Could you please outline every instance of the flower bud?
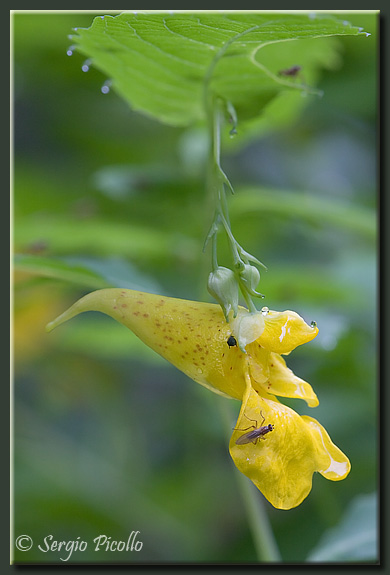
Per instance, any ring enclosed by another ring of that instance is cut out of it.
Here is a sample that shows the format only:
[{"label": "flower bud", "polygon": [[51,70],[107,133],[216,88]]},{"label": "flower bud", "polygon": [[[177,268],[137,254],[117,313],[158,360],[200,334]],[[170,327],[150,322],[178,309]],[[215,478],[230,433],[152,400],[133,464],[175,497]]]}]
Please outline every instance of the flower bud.
[{"label": "flower bud", "polygon": [[256,267],[249,264],[245,264],[244,268],[239,272],[240,279],[242,283],[245,287],[247,291],[250,295],[263,297],[261,293],[256,292],[256,288],[260,280],[260,272]]},{"label": "flower bud", "polygon": [[227,268],[220,266],[217,269],[209,274],[208,283],[208,291],[218,302],[222,308],[227,322],[228,320],[229,313],[232,309],[234,317],[236,317],[238,309],[238,284],[234,272]]}]

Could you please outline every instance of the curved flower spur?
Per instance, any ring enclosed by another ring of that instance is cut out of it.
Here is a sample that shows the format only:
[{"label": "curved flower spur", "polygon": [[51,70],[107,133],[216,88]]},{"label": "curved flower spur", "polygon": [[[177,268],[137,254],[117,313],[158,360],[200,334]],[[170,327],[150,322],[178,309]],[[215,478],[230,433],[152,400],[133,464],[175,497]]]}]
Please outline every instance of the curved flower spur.
[{"label": "curved flower spur", "polygon": [[[299,415],[290,408],[280,403],[276,396],[304,399],[311,408],[319,404],[311,385],[297,377],[287,366],[281,355],[288,354],[299,345],[311,341],[318,333],[318,327],[307,325],[301,317],[293,311],[277,312],[264,308],[262,312],[252,312],[240,307],[235,318],[229,316],[228,324],[219,305],[178,299],[130,290],[113,288],[95,291],[82,298],[46,327],[49,331],[82,312],[99,311],[112,317],[130,329],[146,344],[195,381],[219,394],[242,401],[239,417],[230,441],[230,454],[237,468],[248,476],[274,507],[281,509],[289,509],[299,505],[311,490],[313,472],[318,471],[329,480],[342,480],[350,471],[349,459],[334,445],[324,428],[313,418]],[[247,431],[246,439],[253,438],[249,442],[242,439],[245,427]],[[255,441],[256,429],[260,439]],[[268,431],[258,431],[267,426]]]}]

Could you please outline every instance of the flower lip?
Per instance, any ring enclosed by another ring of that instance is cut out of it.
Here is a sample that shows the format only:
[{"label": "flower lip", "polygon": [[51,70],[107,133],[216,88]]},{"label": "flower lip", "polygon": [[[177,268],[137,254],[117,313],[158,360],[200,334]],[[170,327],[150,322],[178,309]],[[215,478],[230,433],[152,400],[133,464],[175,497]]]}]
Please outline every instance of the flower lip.
[{"label": "flower lip", "polygon": [[[308,416],[300,416],[290,408],[280,403],[275,396],[262,397],[254,390],[248,376],[246,389],[236,427],[231,437],[229,448],[231,456],[237,468],[253,482],[274,507],[287,510],[297,506],[306,498],[312,487],[312,476],[316,471],[331,481],[341,480],[348,475],[350,468],[349,460],[333,443],[326,431],[318,421]],[[256,431],[260,436],[260,428],[248,430],[243,436],[238,433],[248,425],[248,419],[259,420],[265,427],[272,425],[273,430],[261,441],[255,442]]]}]

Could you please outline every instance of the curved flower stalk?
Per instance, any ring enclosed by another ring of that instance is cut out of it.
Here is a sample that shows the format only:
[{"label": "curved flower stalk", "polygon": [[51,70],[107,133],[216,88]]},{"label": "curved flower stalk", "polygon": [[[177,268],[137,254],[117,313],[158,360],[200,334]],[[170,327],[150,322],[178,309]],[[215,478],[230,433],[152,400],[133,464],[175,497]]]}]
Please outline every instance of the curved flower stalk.
[{"label": "curved flower stalk", "polygon": [[[311,408],[319,404],[311,385],[294,375],[281,356],[316,337],[319,328],[308,326],[297,313],[290,311],[281,312],[267,311],[252,313],[240,306],[235,318],[232,311],[228,324],[219,305],[178,299],[124,289],[96,290],[82,298],[46,327],[48,331],[82,312],[99,311],[112,317],[130,329],[146,344],[195,381],[217,393],[242,401],[241,411],[230,442],[230,453],[238,469],[250,478],[269,501],[277,508],[289,509],[300,504],[310,491],[313,473],[317,471],[330,480],[341,480],[349,473],[350,464],[346,456],[333,444],[324,428],[313,418],[299,415],[278,401],[277,397],[303,398]],[[272,432],[252,440],[236,443],[244,434],[259,428],[264,420],[266,425],[273,425]]]}]

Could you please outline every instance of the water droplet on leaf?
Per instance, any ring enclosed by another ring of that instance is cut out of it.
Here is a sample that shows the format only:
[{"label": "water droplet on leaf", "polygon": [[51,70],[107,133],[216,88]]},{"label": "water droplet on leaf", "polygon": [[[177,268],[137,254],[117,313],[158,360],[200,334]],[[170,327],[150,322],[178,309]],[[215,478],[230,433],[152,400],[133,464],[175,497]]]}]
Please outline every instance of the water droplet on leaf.
[{"label": "water droplet on leaf", "polygon": [[89,59],[85,61],[82,66],[82,71],[84,72],[88,72],[90,68],[91,62],[91,60]]},{"label": "water droplet on leaf", "polygon": [[67,54],[68,56],[72,56],[75,48],[75,46],[71,45],[73,46],[70,46],[67,50]]},{"label": "water droplet on leaf", "polygon": [[263,315],[265,316],[269,314],[269,308],[265,306],[261,309],[262,316]]},{"label": "water droplet on leaf", "polygon": [[112,84],[111,80],[107,80],[102,86],[101,88],[101,92],[104,94],[108,94],[110,92],[111,82]]}]

